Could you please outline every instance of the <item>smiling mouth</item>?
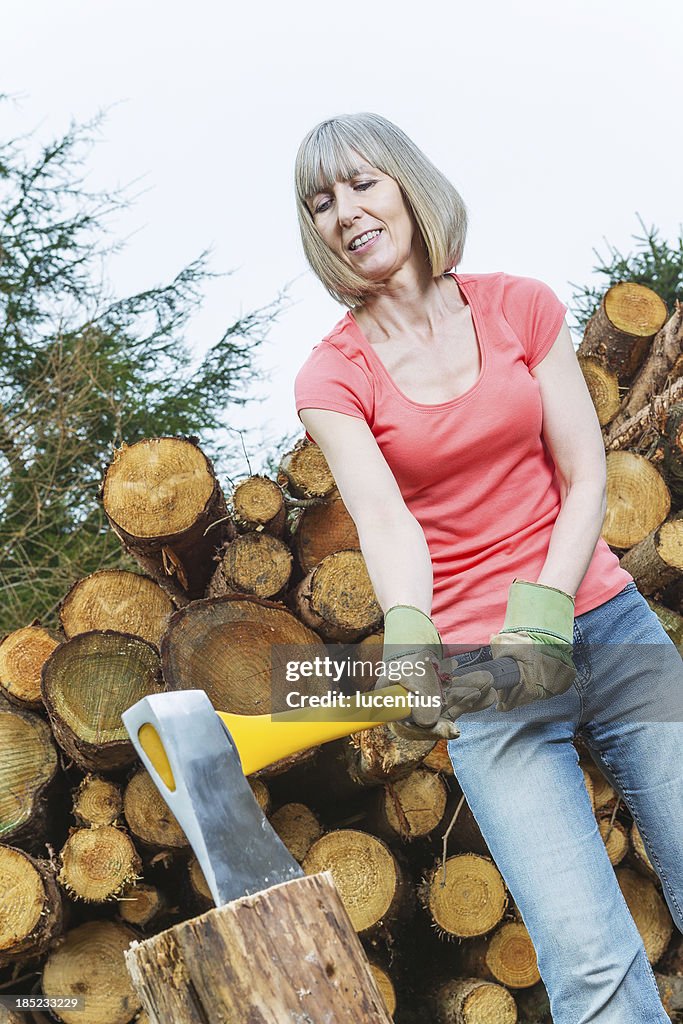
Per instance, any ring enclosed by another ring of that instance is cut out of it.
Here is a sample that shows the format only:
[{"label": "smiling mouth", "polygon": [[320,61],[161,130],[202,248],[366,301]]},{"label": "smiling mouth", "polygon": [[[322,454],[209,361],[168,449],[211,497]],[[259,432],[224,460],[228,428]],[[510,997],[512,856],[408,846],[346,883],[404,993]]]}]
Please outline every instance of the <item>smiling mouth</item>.
[{"label": "smiling mouth", "polygon": [[[383,229],[373,229],[372,232],[367,232],[360,237],[365,239],[361,244],[355,245],[352,243],[347,250],[353,253],[361,251],[376,239],[381,234]],[[371,237],[365,237],[369,235]]]}]

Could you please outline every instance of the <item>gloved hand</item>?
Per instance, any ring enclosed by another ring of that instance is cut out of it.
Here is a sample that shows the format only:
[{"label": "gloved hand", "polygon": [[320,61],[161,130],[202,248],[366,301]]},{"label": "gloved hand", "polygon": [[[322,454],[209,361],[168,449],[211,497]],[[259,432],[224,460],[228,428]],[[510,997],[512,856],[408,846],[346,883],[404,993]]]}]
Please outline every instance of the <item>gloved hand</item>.
[{"label": "gloved hand", "polygon": [[500,632],[491,637],[490,644],[494,658],[511,656],[519,663],[521,681],[504,695],[499,693],[496,710],[508,711],[540,699],[546,699],[566,692],[572,686],[576,673],[572,655],[574,608],[574,598],[555,588],[514,579],[510,587],[504,624]]},{"label": "gloved hand", "polygon": [[[489,672],[470,673],[461,680],[450,681],[451,676],[440,674],[439,664],[443,654],[441,638],[432,620],[418,609],[411,606],[395,605],[385,614],[383,662],[393,668],[378,680],[374,689],[378,690],[392,682],[398,682],[417,698],[409,717],[390,723],[391,730],[401,738],[428,740],[457,738],[459,734],[455,721],[461,714],[490,706],[495,699]],[[398,670],[401,674],[400,680],[395,677]]]}]

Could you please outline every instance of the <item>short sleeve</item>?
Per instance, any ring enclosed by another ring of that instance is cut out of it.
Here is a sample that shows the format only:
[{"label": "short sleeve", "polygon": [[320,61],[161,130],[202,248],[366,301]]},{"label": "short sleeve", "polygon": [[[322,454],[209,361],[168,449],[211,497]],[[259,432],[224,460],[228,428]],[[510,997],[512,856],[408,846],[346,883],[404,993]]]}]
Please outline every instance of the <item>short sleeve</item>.
[{"label": "short sleeve", "polygon": [[297,414],[304,408],[314,408],[340,412],[368,421],[371,415],[373,403],[372,385],[364,370],[326,340],[314,348],[295,378],[295,399]]},{"label": "short sleeve", "polygon": [[542,361],[549,351],[558,335],[568,308],[549,286],[538,279],[506,275],[504,282],[503,306],[505,318],[513,329],[524,346],[527,366],[532,369]]}]

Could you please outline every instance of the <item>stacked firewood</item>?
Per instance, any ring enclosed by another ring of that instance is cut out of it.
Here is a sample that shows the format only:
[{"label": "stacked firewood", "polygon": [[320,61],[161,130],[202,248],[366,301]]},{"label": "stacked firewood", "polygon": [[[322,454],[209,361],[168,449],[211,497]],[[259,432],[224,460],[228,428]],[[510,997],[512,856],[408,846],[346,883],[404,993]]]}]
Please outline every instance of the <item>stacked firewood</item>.
[{"label": "stacked firewood", "polygon": [[[382,614],[367,574],[356,531],[320,449],[304,439],[283,456],[277,479],[249,475],[225,497],[209,462],[193,439],[158,437],[118,449],[102,483],[101,499],[111,527],[145,573],[103,570],[75,583],[61,603],[59,630],[33,623],[3,638],[0,649],[0,991],[85,996],[86,1010],[57,1009],[65,1024],[122,1024],[147,1020],[124,964],[127,945],[205,911],[212,905],[206,883],[182,831],[137,759],[121,722],[121,712],[149,692],[203,688],[217,709],[248,715],[269,713],[275,707],[269,654],[274,644],[297,644],[311,656],[333,652],[377,662],[381,654]],[[551,1019],[531,940],[453,775],[445,743],[403,741],[381,725],[278,762],[249,778],[255,797],[292,854],[309,874],[330,870],[390,1012],[400,1024],[433,1019],[443,1024],[540,1023]],[[603,428],[608,462],[608,508],[603,535],[638,582],[675,643],[682,643],[683,542],[682,309],[667,320],[660,298],[638,284],[611,287],[588,327],[578,355]],[[584,749],[578,750],[597,824],[672,1013],[683,1005],[683,951],[641,838],[623,805]]]}]

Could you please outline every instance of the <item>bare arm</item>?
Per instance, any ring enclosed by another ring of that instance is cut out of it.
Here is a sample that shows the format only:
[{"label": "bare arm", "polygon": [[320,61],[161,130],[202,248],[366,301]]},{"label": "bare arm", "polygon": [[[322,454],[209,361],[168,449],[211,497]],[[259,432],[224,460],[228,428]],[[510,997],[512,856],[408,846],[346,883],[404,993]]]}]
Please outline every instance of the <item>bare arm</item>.
[{"label": "bare arm", "polygon": [[433,573],[430,555],[422,528],[406,506],[395,479],[368,425],[364,420],[338,412],[310,408],[300,411],[300,418],[325,455],[343,501],[357,528],[361,549],[377,599],[384,612],[396,604],[411,605],[430,616],[433,596]]},{"label": "bare arm", "polygon": [[603,524],[606,508],[606,467],[604,445],[596,413],[575,354],[569,330],[565,323],[547,355],[531,372],[539,384],[543,407],[543,437],[556,465],[561,495],[561,509],[554,526],[545,563],[536,582],[562,590],[566,593],[575,595],[590,563]]}]

